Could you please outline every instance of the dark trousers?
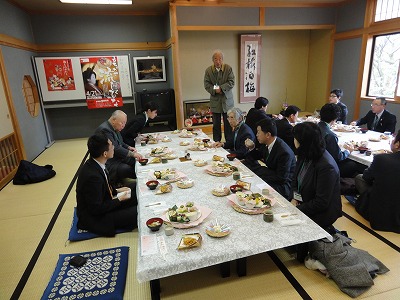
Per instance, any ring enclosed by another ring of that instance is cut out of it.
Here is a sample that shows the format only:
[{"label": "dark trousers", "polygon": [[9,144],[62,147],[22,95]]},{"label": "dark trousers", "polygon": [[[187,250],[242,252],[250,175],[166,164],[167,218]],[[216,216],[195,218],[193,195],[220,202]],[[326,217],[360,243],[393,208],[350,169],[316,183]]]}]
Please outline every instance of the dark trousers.
[{"label": "dark trousers", "polygon": [[217,141],[221,141],[222,137],[221,124],[221,114],[223,117],[224,131],[225,141],[226,141],[230,138],[232,138],[233,132],[232,134],[232,129],[227,119],[227,113],[217,113],[213,112],[213,140],[217,142]]},{"label": "dark trousers", "polygon": [[125,178],[129,178],[136,179],[135,167],[124,163],[122,163],[118,165],[117,170],[117,177],[119,181],[120,181]]},{"label": "dark trousers", "polygon": [[367,167],[367,166],[347,158],[347,159],[344,160],[339,162],[338,165],[340,172],[340,177],[345,178],[353,178],[359,174],[362,174]]},{"label": "dark trousers", "polygon": [[[134,200],[132,198],[131,200],[123,201],[121,203],[121,207],[120,207],[116,210],[111,212],[114,222],[115,229],[133,229],[137,228],[137,207]],[[131,192],[134,193],[134,191]]]}]

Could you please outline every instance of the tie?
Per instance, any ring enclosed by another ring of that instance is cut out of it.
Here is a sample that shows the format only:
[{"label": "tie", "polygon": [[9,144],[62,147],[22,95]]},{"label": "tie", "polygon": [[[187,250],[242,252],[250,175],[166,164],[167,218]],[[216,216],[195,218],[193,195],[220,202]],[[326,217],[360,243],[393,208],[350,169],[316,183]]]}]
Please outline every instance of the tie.
[{"label": "tie", "polygon": [[112,199],[113,196],[112,191],[112,190],[110,186],[109,179],[109,173],[107,169],[105,167],[104,171],[106,179],[107,185]]},{"label": "tie", "polygon": [[379,119],[377,114],[376,113],[372,126],[372,130],[375,130],[378,123],[378,119]]},{"label": "tie", "polygon": [[266,162],[268,158],[270,153],[269,150],[268,145],[266,148],[266,153],[265,162]]},{"label": "tie", "polygon": [[238,134],[238,130],[235,130],[234,135],[234,144],[233,142],[234,146],[234,150],[236,150],[236,139]]}]

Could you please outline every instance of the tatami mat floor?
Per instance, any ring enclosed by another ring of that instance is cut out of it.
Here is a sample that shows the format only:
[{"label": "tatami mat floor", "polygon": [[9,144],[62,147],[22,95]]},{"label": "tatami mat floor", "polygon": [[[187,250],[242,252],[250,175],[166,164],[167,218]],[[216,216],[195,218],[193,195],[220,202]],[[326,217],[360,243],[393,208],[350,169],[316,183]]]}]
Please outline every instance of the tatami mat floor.
[{"label": "tatami mat floor", "polygon": [[[137,252],[137,231],[120,234],[113,238],[99,238],[78,242],[67,242],[68,233],[71,224],[73,209],[76,203],[75,196],[75,184],[71,184],[86,152],[86,139],[58,141],[38,157],[34,162],[39,165],[52,164],[57,173],[55,177],[47,181],[37,184],[22,186],[7,185],[0,193],[0,226],[2,233],[0,264],[0,299],[10,299],[16,289],[19,282],[24,283],[18,299],[40,299],[45,288],[54,270],[59,254],[82,252],[121,246],[130,246],[128,273],[124,298],[130,300],[150,300],[150,289],[148,283],[139,284],[135,276]],[[235,273],[233,264],[230,278],[220,278],[218,266],[206,268],[166,278],[161,280],[161,299],[302,299],[302,297],[267,253],[247,258],[247,276],[239,278]],[[351,237],[357,240],[354,246],[368,251],[383,262],[391,271],[387,274],[378,276],[375,280],[375,284],[370,290],[359,297],[363,299],[400,299],[400,253],[344,216],[336,224],[339,229],[347,231]],[[340,291],[334,282],[319,272],[308,270],[292,256],[284,250],[276,250],[276,254],[305,291],[305,299],[348,299],[349,297]],[[53,217],[65,194],[65,202],[59,214],[43,247],[31,272],[25,272]],[[353,207],[344,200],[343,211],[366,226],[370,225],[355,212]],[[378,232],[382,236],[396,245],[400,246],[400,235],[392,233]],[[66,194],[68,187],[72,187],[70,193]],[[21,280],[23,276],[27,277],[27,281]]]}]

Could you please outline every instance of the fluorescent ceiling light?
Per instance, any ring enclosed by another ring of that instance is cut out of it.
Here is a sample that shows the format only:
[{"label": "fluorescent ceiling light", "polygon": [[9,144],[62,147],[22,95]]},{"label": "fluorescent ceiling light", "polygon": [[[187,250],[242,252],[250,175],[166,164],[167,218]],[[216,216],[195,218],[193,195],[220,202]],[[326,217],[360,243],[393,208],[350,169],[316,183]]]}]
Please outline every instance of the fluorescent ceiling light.
[{"label": "fluorescent ceiling light", "polygon": [[132,0],[59,0],[63,3],[67,3],[84,4],[107,4],[126,5],[130,5],[132,4]]}]

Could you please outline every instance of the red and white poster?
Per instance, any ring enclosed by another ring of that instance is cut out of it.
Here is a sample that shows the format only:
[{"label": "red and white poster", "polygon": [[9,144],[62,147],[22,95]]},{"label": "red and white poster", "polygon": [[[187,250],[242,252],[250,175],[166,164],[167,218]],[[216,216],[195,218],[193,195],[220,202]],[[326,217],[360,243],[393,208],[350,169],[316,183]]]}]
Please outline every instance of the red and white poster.
[{"label": "red and white poster", "polygon": [[112,56],[108,57],[90,57],[80,58],[81,69],[83,78],[86,99],[88,108],[90,109],[101,108],[106,108],[123,106],[120,81],[120,74],[118,66],[118,61],[116,56]]},{"label": "red and white poster", "polygon": [[49,91],[76,90],[75,85],[72,67],[72,63],[71,59],[44,59],[43,62],[46,79],[48,92]]}]

